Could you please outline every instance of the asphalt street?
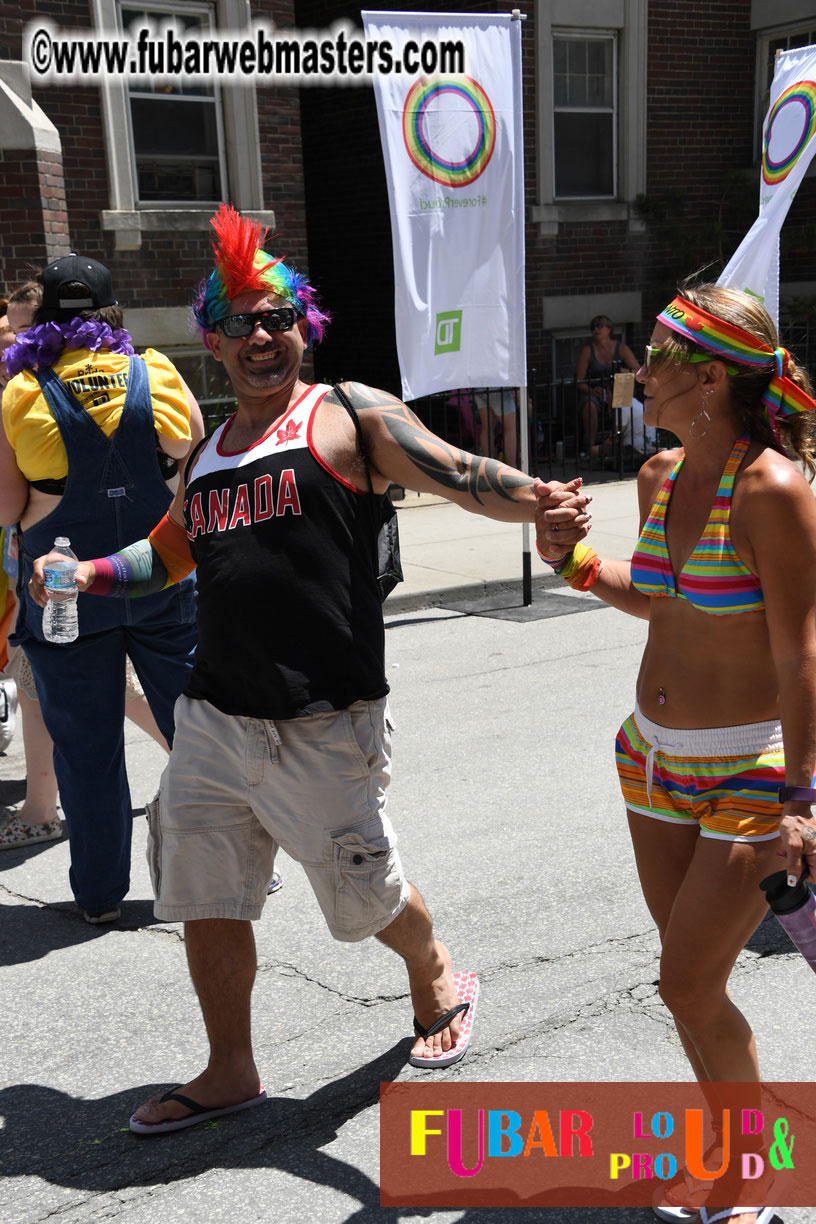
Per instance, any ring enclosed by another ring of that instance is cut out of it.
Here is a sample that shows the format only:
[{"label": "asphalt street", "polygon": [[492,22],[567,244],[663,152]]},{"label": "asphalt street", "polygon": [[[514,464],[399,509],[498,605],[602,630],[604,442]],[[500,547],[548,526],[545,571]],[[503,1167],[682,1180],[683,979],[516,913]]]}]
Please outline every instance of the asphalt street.
[{"label": "asphalt street", "polygon": [[[129,1224],[281,1221],[365,1224],[423,1218],[438,1223],[646,1224],[654,1218],[647,1209],[585,1208],[384,1209],[379,1207],[379,1082],[427,1082],[428,1073],[407,1066],[411,1009],[401,963],[374,940],[356,946],[332,942],[300,867],[281,855],[284,883],[256,927],[259,969],[254,999],[254,1043],[270,1101],[261,1108],[175,1135],[138,1140],[126,1130],[129,1113],[159,1088],[180,1084],[201,1070],[207,1045],[186,967],[180,926],[155,922],[144,854],[144,804],[154,795],[165,757],[160,749],[129,723],[126,737],[135,816],[132,888],[116,927],[93,929],[81,920],[70,899],[67,844],[0,853],[0,1224],[85,1224],[101,1220]],[[434,1075],[449,1081],[638,1081],[687,1079],[685,1059],[656,989],[658,942],[638,889],[615,773],[612,747],[615,731],[629,711],[646,626],[583,596],[538,582],[533,610],[525,612],[510,582],[488,582],[473,571],[438,583],[422,604],[421,585],[387,606],[387,662],[396,730],[390,809],[408,874],[424,895],[456,967],[478,970],[483,990],[466,1060]],[[816,1054],[813,975],[769,916],[743,951],[731,992],[755,1027],[764,1075],[769,1080],[811,1080]],[[0,803],[18,807],[25,779],[20,735],[0,759]],[[431,519],[405,528],[409,566],[422,567]],[[816,1211],[780,1209],[778,1222],[806,1224]],[[611,533],[625,556],[629,530],[611,514]],[[464,555],[459,537],[449,556]]]}]

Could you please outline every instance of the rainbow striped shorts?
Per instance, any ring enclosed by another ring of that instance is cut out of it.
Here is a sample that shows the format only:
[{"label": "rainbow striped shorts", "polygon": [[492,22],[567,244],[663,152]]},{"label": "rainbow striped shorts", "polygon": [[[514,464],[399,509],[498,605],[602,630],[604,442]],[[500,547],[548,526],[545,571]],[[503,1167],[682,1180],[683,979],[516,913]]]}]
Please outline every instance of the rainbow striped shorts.
[{"label": "rainbow striped shorts", "polygon": [[671,729],[651,722],[638,708],[622,725],[616,739],[616,761],[621,788],[628,809],[668,823],[699,827],[701,836],[736,842],[769,840],[777,837],[782,808],[777,795],[786,778],[781,725],[777,720],[733,726],[697,729]]}]

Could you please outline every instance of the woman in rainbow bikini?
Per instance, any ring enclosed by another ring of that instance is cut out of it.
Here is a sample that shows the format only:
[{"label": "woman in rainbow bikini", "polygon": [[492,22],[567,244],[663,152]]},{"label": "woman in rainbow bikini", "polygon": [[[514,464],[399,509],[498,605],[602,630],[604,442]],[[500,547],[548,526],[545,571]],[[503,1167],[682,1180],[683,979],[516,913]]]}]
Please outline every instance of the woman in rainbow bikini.
[{"label": "woman in rainbow bikini", "polygon": [[[568,552],[559,549],[557,527],[537,517],[538,552],[572,585],[650,623],[638,679],[636,709],[617,733],[616,756],[641,886],[662,941],[660,989],[698,1082],[760,1082],[755,1042],[748,1022],[727,995],[727,982],[737,957],[767,910],[759,882],[787,859],[787,873],[798,879],[803,862],[816,880],[816,822],[811,814],[816,753],[816,500],[791,458],[799,460],[813,479],[815,404],[807,376],[779,344],[772,320],[754,298],[716,285],[685,289],[659,316],[637,378],[644,386],[644,421],[676,434],[681,448],[656,454],[638,472],[641,535],[631,564],[599,558],[585,543]],[[654,1211],[663,1220],[731,1221],[735,1224],[770,1224],[773,1208],[705,1208],[711,1184],[687,1180],[666,1188]]]}]

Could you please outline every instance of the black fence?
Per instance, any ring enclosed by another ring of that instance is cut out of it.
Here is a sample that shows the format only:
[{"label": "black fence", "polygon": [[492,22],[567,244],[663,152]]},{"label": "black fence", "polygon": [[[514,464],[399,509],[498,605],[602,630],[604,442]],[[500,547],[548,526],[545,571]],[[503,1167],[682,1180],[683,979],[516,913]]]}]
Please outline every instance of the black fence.
[{"label": "black fence", "polygon": [[[532,475],[561,479],[578,474],[594,480],[622,479],[638,470],[644,460],[666,444],[669,436],[643,425],[642,403],[635,397],[623,407],[615,407],[613,379],[586,379],[579,388],[571,377],[549,382],[539,382],[533,369],[528,376],[527,416],[529,469]],[[411,406],[426,426],[452,444],[520,466],[522,409],[514,391],[491,388],[475,388],[437,394],[414,401]]]}]

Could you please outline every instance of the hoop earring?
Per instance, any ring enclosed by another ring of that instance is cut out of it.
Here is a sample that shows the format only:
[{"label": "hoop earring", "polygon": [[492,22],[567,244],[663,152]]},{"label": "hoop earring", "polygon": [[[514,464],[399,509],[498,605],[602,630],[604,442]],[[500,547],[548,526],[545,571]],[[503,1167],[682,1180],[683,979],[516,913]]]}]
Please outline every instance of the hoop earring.
[{"label": "hoop earring", "polygon": [[[702,404],[700,410],[691,423],[689,429],[690,436],[696,440],[703,438],[707,433],[712,423],[711,418],[706,409],[706,402],[708,398],[713,392],[713,388],[703,393]],[[695,427],[704,417],[704,425],[701,432],[695,433]]]}]

